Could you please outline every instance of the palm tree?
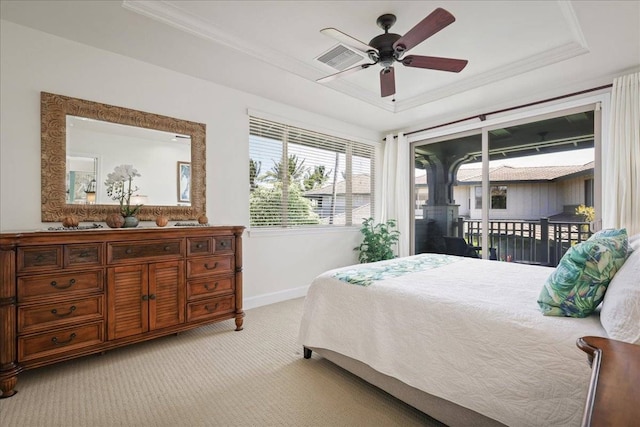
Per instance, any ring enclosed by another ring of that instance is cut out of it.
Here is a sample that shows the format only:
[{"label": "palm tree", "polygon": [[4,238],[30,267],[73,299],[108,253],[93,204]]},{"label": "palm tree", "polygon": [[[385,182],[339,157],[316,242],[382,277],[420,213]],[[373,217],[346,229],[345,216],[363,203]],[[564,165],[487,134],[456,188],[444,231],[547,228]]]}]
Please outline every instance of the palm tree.
[{"label": "palm tree", "polygon": [[[288,172],[287,179],[289,183],[296,182],[300,182],[308,168],[304,166],[304,160],[298,159],[297,155],[293,154],[288,156],[287,166]],[[284,176],[282,172],[284,169],[282,162],[282,160],[274,165],[270,171],[266,172],[265,179],[273,181],[277,181],[284,182]]]},{"label": "palm tree", "polygon": [[250,159],[249,164],[250,191],[254,191],[257,187],[257,180],[259,180],[259,177],[261,169],[261,162]]},{"label": "palm tree", "polygon": [[304,178],[304,187],[306,191],[311,190],[316,188],[321,187],[326,183],[330,176],[331,171],[325,172],[326,168],[324,165],[316,165],[312,172],[308,171]]}]

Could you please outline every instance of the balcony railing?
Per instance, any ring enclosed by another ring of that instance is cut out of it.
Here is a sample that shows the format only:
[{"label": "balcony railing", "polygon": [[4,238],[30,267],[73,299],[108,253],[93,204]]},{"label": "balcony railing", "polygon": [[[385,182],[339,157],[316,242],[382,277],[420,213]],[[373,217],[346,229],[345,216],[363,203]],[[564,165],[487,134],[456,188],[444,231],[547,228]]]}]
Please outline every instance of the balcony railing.
[{"label": "balcony railing", "polygon": [[[495,250],[495,256],[498,260],[552,266],[556,266],[564,254],[571,246],[588,239],[592,235],[588,222],[557,222],[549,221],[546,217],[539,220],[522,220],[518,221],[508,220],[497,220],[489,221],[488,246]],[[468,243],[477,246],[482,246],[482,220],[468,220],[464,218],[458,218],[457,227],[459,237],[464,237]]]}]

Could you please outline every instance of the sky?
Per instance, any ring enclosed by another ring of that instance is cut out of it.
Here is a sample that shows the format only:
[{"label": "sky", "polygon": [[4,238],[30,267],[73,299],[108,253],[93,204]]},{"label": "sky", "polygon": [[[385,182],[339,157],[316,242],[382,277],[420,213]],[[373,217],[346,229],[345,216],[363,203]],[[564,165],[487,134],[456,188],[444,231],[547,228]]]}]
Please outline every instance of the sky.
[{"label": "sky", "polygon": [[[567,154],[567,152],[553,153],[501,160],[490,161],[490,167],[499,166],[512,166],[516,167],[531,166],[557,166],[582,165],[594,160],[594,148],[587,148],[589,149],[574,150]],[[462,168],[481,168],[480,162],[474,164],[460,166]]]}]

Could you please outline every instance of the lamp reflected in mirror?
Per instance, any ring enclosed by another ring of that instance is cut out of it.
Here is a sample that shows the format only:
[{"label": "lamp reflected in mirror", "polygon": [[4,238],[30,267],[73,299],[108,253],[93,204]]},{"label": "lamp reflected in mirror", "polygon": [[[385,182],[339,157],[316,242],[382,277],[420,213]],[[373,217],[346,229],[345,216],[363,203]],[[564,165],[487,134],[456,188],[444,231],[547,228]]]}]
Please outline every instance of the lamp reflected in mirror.
[{"label": "lamp reflected in mirror", "polygon": [[86,203],[91,205],[95,204],[96,200],[96,180],[92,179],[89,183],[86,190],[85,189],[86,199]]}]

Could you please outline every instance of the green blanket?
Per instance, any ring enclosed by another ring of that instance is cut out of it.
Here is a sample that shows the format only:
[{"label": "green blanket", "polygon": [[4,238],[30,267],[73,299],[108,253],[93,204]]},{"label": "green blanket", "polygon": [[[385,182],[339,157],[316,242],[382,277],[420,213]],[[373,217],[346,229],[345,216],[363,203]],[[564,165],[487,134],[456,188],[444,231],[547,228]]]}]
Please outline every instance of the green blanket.
[{"label": "green blanket", "polygon": [[336,272],[333,276],[339,280],[349,283],[362,286],[370,286],[374,281],[401,276],[407,274],[440,267],[446,265],[462,260],[462,257],[449,255],[437,254],[421,254],[418,255],[396,259],[392,261],[386,261],[382,263],[365,264]]}]

